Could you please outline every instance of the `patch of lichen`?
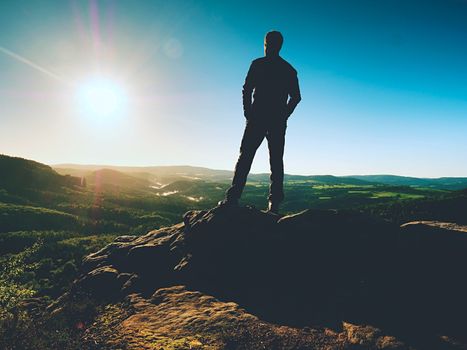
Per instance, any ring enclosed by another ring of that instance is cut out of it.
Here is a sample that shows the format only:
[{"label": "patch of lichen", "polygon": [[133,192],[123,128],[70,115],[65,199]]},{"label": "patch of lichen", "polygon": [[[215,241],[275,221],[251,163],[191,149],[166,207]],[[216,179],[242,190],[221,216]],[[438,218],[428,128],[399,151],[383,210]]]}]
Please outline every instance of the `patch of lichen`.
[{"label": "patch of lichen", "polygon": [[128,332],[128,330],[120,326],[122,322],[133,314],[134,310],[128,305],[124,303],[117,304],[110,304],[103,306],[93,322],[85,333],[83,339],[86,349],[97,349],[101,348],[112,349],[172,350],[185,350],[189,349],[198,350],[215,350],[222,349],[224,344],[219,338],[214,335],[196,335],[182,336],[179,334],[161,334],[160,330],[149,326],[151,325],[142,323],[136,332]]},{"label": "patch of lichen", "polygon": [[131,314],[131,310],[123,303],[118,303],[116,304],[109,304],[101,307],[92,324],[88,327],[83,336],[83,342],[88,349],[96,349],[104,347],[110,349],[115,348],[126,348],[127,346],[125,338],[118,333],[119,324]]},{"label": "patch of lichen", "polygon": [[176,338],[159,335],[140,339],[132,338],[129,342],[129,347],[130,349],[171,350],[185,350],[189,349],[198,350],[215,350],[224,349],[223,345],[214,339],[210,339],[203,336],[191,336]]}]

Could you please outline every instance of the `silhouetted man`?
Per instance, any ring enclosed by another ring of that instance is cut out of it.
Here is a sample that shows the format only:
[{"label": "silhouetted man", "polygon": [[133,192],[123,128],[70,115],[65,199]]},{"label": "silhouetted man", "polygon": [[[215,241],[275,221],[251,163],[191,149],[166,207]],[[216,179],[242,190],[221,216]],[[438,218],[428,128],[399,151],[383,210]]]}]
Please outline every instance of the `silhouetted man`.
[{"label": "silhouetted man", "polygon": [[265,57],[258,58],[252,62],[243,86],[243,106],[246,125],[241,143],[240,154],[236,165],[231,187],[227,190],[225,199],[218,204],[223,205],[237,205],[247,179],[255,153],[265,137],[268,143],[271,174],[270,179],[269,200],[268,211],[278,213],[279,204],[284,199],[283,186],[284,171],[283,158],[287,120],[290,116],[301,99],[296,70],[279,55],[284,39],[279,31],[270,31],[265,36],[264,45]]}]

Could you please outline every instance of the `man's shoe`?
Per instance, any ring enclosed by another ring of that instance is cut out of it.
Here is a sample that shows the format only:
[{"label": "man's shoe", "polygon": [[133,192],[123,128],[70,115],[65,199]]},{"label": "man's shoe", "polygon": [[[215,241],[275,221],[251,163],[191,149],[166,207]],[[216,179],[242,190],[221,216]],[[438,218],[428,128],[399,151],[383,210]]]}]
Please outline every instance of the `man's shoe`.
[{"label": "man's shoe", "polygon": [[240,204],[238,204],[238,200],[234,199],[227,199],[227,198],[218,202],[218,206],[221,207],[236,207]]},{"label": "man's shoe", "polygon": [[267,211],[275,214],[279,214],[279,203],[275,203],[271,201],[269,201],[268,205],[268,209]]}]

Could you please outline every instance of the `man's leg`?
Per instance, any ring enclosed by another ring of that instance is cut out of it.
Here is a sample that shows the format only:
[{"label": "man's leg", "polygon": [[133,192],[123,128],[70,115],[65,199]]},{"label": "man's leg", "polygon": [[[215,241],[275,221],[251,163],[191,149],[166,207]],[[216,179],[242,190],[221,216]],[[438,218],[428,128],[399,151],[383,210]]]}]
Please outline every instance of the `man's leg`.
[{"label": "man's leg", "polygon": [[245,128],[241,143],[240,154],[235,167],[235,171],[231,187],[226,191],[226,200],[238,200],[241,196],[244,187],[250,170],[253,159],[258,148],[261,144],[265,136],[266,130],[263,124],[256,122],[248,121]]},{"label": "man's leg", "polygon": [[268,200],[277,206],[284,198],[283,188],[284,172],[283,158],[285,143],[286,122],[285,122],[269,127],[266,137],[268,142],[270,166],[271,171],[270,180],[271,181]]}]

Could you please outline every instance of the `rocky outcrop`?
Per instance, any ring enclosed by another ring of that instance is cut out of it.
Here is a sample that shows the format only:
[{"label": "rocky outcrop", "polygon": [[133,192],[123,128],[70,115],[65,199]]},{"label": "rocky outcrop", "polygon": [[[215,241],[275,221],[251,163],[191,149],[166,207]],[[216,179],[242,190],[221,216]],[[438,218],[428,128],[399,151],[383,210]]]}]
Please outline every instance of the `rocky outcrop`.
[{"label": "rocky outcrop", "polygon": [[359,330],[349,328],[349,337],[345,332],[337,333],[331,330],[300,329],[270,324],[247,312],[232,302],[222,302],[215,298],[196,291],[189,291],[183,286],[158,289],[151,297],[145,298],[140,295],[132,294],[127,298],[131,311],[126,317],[113,324],[109,333],[109,320],[123,311],[113,308],[99,315],[93,326],[86,331],[83,337],[85,345],[96,349],[121,348],[138,350],[145,349],[296,349],[342,349],[351,345],[349,338],[356,344],[360,341],[355,335]]},{"label": "rocky outcrop", "polygon": [[[431,222],[409,223],[400,228],[386,222],[354,212],[309,210],[293,215],[281,217],[246,207],[234,208],[217,207],[208,211],[189,211],[180,224],[150,232],[142,237],[122,236],[100,251],[85,257],[82,277],[76,281],[69,295],[87,294],[103,303],[117,304],[125,300],[128,317],[114,326],[123,337],[110,337],[130,348],[144,338],[183,343],[179,348],[228,349],[271,349],[372,348],[379,349],[447,347],[459,342],[465,332],[466,292],[466,259],[467,239],[465,227]],[[95,331],[100,328],[96,325],[86,331],[89,339],[105,343],[109,337]],[[66,296],[59,302],[66,303]]]}]

